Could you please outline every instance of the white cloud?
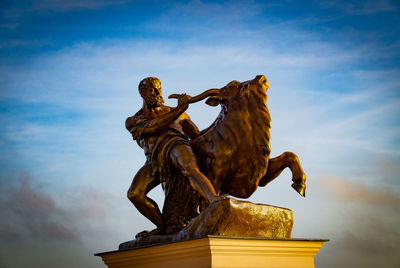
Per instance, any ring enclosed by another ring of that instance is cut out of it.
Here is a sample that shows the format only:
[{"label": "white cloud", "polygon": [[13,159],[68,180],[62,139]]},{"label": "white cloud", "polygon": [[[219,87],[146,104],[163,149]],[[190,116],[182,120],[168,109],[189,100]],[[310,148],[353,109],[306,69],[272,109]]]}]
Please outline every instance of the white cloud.
[{"label": "white cloud", "polygon": [[[89,161],[75,158],[83,155],[104,164],[110,156],[120,159],[133,157],[128,152],[133,150],[140,155],[136,159],[143,159],[142,153],[130,139],[123,125],[125,118],[138,110],[142,102],[137,90],[137,84],[144,77],[151,75],[160,77],[163,82],[164,95],[185,92],[193,95],[211,87],[220,87],[232,80],[244,81],[265,73],[270,81],[269,104],[273,120],[273,153],[278,154],[286,147],[302,145],[313,147],[316,141],[326,150],[339,144],[386,154],[399,152],[397,147],[390,148],[382,135],[390,132],[391,127],[383,126],[387,131],[379,134],[382,138],[375,139],[374,135],[381,131],[370,126],[370,121],[378,125],[381,118],[397,111],[397,98],[389,101],[383,96],[379,105],[358,110],[348,106],[362,107],[379,96],[379,90],[388,88],[397,78],[388,77],[386,71],[367,72],[361,69],[347,76],[339,93],[323,88],[336,79],[330,72],[338,72],[342,67],[360,60],[363,56],[354,51],[344,50],[338,58],[334,56],[342,49],[336,44],[320,43],[312,40],[300,46],[303,54],[294,49],[284,52],[279,49],[279,44],[268,44],[252,43],[201,45],[188,42],[183,44],[178,42],[156,41],[115,40],[80,44],[35,59],[20,67],[4,66],[2,70],[7,85],[2,92],[3,101],[14,99],[22,103],[33,103],[58,107],[62,110],[73,111],[78,114],[78,118],[65,121],[56,120],[51,124],[44,124],[39,120],[30,121],[25,115],[3,115],[8,125],[4,129],[9,141],[21,145],[16,150],[22,154],[30,153],[44,167],[45,163],[52,163],[52,172],[59,172],[68,167],[79,166],[82,173],[84,162],[89,176],[89,168],[96,166]],[[207,127],[214,119],[219,110],[201,104],[189,109],[189,113],[201,128]],[[356,86],[363,71],[368,78],[369,90]],[[322,89],[308,87],[310,80],[317,81],[322,85]],[[134,164],[133,170],[140,168],[142,160]],[[371,134],[360,138],[362,132]],[[31,110],[31,115],[41,117]],[[175,105],[175,101],[167,101],[171,105]],[[346,87],[351,88],[351,92],[346,92]],[[46,116],[52,117],[51,110]],[[128,148],[123,144],[132,144]]]}]

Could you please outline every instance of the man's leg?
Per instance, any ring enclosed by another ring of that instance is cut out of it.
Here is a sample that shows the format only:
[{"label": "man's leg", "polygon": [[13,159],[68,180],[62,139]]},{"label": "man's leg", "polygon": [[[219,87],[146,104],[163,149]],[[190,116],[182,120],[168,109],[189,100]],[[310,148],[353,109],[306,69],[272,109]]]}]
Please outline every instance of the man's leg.
[{"label": "man's leg", "polygon": [[181,144],[177,143],[171,150],[170,153],[170,157],[174,166],[188,179],[191,186],[193,190],[200,194],[206,201],[210,203],[214,202],[220,198],[216,193],[214,188],[209,180],[199,169],[197,163],[196,158],[190,146],[185,144]]},{"label": "man's leg", "polygon": [[145,236],[164,232],[164,226],[163,222],[162,215],[158,206],[155,201],[147,197],[147,193],[159,184],[161,182],[156,178],[151,177],[151,167],[148,163],[139,170],[135,176],[129,189],[127,194],[128,198],[135,206],[139,211],[142,214],[157,226],[157,228],[151,232],[141,232],[136,236]]}]

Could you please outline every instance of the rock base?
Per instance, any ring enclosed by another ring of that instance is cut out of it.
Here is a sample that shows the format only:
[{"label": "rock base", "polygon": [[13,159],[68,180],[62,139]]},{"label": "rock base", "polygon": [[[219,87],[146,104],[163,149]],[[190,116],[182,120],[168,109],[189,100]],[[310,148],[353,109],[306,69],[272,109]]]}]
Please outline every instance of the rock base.
[{"label": "rock base", "polygon": [[120,244],[119,249],[130,249],[154,244],[176,242],[206,237],[210,235],[230,237],[246,237],[270,239],[290,239],[293,225],[293,212],[289,209],[273,206],[260,204],[256,204],[246,201],[239,201],[232,198],[227,198],[214,203],[207,208],[198,216],[192,219],[188,225],[176,234],[170,235],[156,235],[129,241]]}]

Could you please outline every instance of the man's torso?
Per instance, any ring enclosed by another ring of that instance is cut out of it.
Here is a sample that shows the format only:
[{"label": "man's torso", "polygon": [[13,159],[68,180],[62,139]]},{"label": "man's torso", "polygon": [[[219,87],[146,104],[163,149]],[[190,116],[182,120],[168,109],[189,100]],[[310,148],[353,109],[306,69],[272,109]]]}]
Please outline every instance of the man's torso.
[{"label": "man's torso", "polygon": [[[152,155],[160,144],[164,144],[166,141],[166,139],[169,139],[173,136],[181,136],[185,135],[182,129],[182,124],[181,124],[185,117],[185,115],[181,115],[166,128],[155,133],[149,133],[144,135],[140,138],[136,140],[139,146],[143,149],[146,156],[149,161]],[[163,115],[167,113],[174,108],[167,106],[162,106],[162,108],[156,112],[144,112],[141,108],[135,115],[128,118],[126,122],[126,127],[130,132],[136,127],[146,127],[146,122],[150,121]]]}]

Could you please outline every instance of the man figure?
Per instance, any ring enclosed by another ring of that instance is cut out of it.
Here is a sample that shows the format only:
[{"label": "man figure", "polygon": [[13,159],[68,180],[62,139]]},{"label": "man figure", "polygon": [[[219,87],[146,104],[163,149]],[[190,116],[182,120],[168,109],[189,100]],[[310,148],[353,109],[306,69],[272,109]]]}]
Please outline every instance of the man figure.
[{"label": "man figure", "polygon": [[165,228],[162,215],[156,203],[146,195],[148,192],[159,184],[168,180],[169,172],[170,168],[173,167],[180,171],[190,184],[191,188],[209,203],[214,202],[219,199],[212,185],[206,176],[200,171],[194,154],[190,145],[189,139],[193,139],[199,135],[199,130],[184,111],[188,108],[189,102],[191,97],[185,94],[180,95],[178,99],[178,104],[176,108],[165,106],[161,91],[161,81],[157,78],[153,77],[149,77],[142,80],[139,85],[139,91],[143,100],[143,107],[134,116],[126,118],[126,129],[132,134],[133,138],[144,151],[147,159],[146,163],[136,174],[128,191],[128,198],[142,214],[155,224],[157,228],[151,232],[143,231],[136,236],[146,236],[165,233]]}]

